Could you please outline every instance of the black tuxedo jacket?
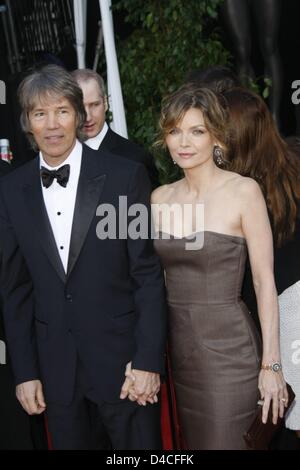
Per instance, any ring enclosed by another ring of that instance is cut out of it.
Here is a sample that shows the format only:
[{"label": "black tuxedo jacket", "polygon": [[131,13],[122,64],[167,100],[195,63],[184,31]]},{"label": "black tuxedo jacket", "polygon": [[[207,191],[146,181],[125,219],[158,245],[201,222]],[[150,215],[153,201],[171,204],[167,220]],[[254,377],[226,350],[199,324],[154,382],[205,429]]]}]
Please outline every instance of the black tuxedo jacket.
[{"label": "black tuxedo jacket", "polygon": [[131,160],[141,163],[146,167],[150,181],[151,181],[152,189],[154,189],[159,186],[159,179],[158,172],[155,166],[154,162],[153,157],[140,146],[133,142],[121,136],[113,131],[109,128],[104,138],[99,147],[102,150],[107,150],[114,154],[116,154]]},{"label": "black tuxedo jacket", "polygon": [[6,332],[17,384],[40,377],[43,384],[46,400],[66,404],[72,400],[77,359],[81,361],[91,384],[105,401],[117,401],[123,383],[126,363],[132,359],[134,368],[162,373],[164,368],[165,330],[165,314],[164,283],[159,261],[153,250],[152,239],[99,239],[96,235],[96,228],[100,218],[96,213],[98,205],[104,202],[118,209],[118,195],[127,195],[129,206],[137,202],[145,204],[149,208],[150,184],[143,166],[102,151],[94,151],[83,145],[82,163],[78,186],[73,222],[67,275],[64,271],[44,204],[39,173],[39,158],[35,159],[1,180],[0,185],[0,237],[3,248],[2,281]]},{"label": "black tuxedo jacket", "polygon": [[8,163],[0,159],[0,177],[5,175],[9,173],[11,169],[11,164]]}]

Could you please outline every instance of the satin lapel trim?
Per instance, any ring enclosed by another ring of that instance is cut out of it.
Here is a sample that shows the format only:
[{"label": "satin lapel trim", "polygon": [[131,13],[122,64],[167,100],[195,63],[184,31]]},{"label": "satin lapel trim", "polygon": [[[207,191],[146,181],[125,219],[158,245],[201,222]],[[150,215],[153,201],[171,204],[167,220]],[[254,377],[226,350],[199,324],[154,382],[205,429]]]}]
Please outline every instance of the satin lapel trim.
[{"label": "satin lapel trim", "polygon": [[26,186],[23,188],[25,200],[27,204],[33,222],[33,226],[39,233],[39,241],[53,267],[62,281],[66,282],[66,275],[56,244],[54,236],[47,212],[44,202],[42,190],[39,177],[38,177],[35,184]]},{"label": "satin lapel trim", "polygon": [[89,229],[91,223],[96,214],[96,210],[99,203],[101,194],[105,183],[106,175],[102,174],[90,179],[82,177],[79,179],[74,214],[69,252],[67,276],[69,276],[73,269],[79,256]]}]

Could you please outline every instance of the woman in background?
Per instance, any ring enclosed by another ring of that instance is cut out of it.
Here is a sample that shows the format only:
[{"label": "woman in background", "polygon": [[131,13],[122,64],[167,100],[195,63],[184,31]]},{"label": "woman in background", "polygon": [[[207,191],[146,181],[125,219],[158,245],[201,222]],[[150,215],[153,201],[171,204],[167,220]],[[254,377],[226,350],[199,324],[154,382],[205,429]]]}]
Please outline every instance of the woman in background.
[{"label": "woman in background", "polygon": [[[295,430],[300,438],[300,229],[299,210],[300,188],[300,155],[296,155],[296,147],[289,146],[280,136],[271,114],[263,100],[257,95],[246,89],[238,88],[223,93],[228,106],[229,123],[228,158],[230,162],[229,168],[243,176],[255,179],[259,185],[265,198],[271,222],[274,239],[274,269],[276,286],[279,294],[280,316],[280,334],[283,371],[285,379],[292,387],[296,395],[296,400],[287,414],[286,427]],[[247,273],[242,297],[255,313],[255,303],[252,295],[251,276]]]},{"label": "woman in background", "polygon": [[[169,329],[170,357],[180,423],[186,444],[189,449],[245,449],[243,435],[253,419],[259,392],[264,401],[262,421],[266,422],[268,411],[271,405],[274,423],[281,416],[288,397],[280,366],[277,296],[273,276],[273,252],[272,237],[265,202],[256,181],[222,169],[226,151],[226,114],[213,91],[189,85],[179,89],[164,102],[160,122],[161,136],[160,143],[168,148],[174,162],[182,168],[184,176],[180,181],[157,188],[152,196],[156,229],[160,236],[155,240],[155,246],[165,269],[169,309]],[[240,294],[248,248],[256,289],[263,340],[263,349],[261,357],[260,342],[253,322],[246,307],[241,300]],[[199,221],[193,217],[188,220],[178,211],[165,218],[166,208],[190,206],[196,215],[199,203],[204,205],[204,231],[198,231]]]}]

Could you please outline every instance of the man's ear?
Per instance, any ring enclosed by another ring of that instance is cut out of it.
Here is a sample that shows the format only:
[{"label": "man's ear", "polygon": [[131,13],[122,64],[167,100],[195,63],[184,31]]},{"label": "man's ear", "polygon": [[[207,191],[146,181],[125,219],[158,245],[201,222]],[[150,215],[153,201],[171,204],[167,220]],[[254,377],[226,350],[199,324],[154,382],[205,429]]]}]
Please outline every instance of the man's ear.
[{"label": "man's ear", "polygon": [[107,95],[105,95],[104,100],[104,107],[106,113],[108,110],[108,100]]}]

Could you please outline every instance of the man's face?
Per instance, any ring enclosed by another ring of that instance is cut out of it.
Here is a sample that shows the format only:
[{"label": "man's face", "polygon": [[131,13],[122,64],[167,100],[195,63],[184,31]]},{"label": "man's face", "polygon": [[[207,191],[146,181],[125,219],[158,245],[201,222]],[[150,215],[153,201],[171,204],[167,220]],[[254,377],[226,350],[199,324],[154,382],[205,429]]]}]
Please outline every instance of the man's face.
[{"label": "man's face", "polygon": [[57,166],[63,162],[70,154],[76,142],[76,129],[77,125],[76,112],[68,99],[60,96],[46,96],[41,99],[37,99],[33,108],[29,113],[30,130],[46,162],[51,166]]},{"label": "man's face", "polygon": [[84,106],[86,111],[87,117],[84,128],[83,129],[88,138],[96,137],[102,129],[105,121],[105,116],[107,108],[107,101],[105,96],[102,96],[98,83],[93,79],[89,79],[88,81],[80,82],[79,83],[80,88],[82,89],[83,95]]}]

